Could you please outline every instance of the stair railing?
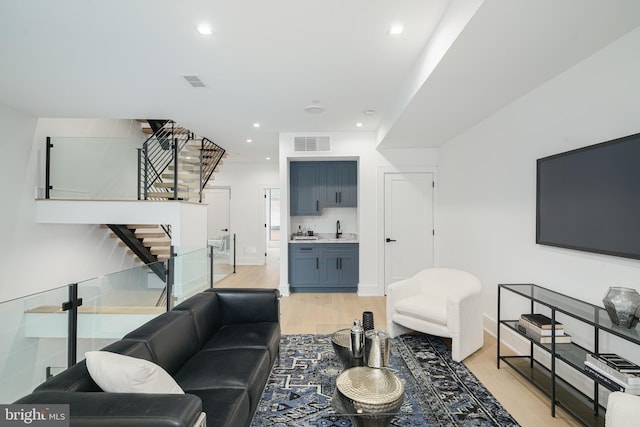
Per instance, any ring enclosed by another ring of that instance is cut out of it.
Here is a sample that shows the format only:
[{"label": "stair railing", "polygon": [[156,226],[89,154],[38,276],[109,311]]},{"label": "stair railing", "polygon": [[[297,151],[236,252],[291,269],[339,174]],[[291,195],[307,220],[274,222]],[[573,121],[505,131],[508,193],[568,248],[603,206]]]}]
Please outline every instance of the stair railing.
[{"label": "stair railing", "polygon": [[139,152],[138,173],[139,182],[138,189],[138,200],[161,199],[156,194],[173,192],[173,198],[178,200],[178,194],[185,186],[177,185],[178,177],[178,169],[174,170],[175,177],[170,182],[174,184],[168,187],[163,185],[168,181],[162,175],[167,171],[170,165],[177,165],[176,153],[180,152],[192,137],[191,133],[179,127],[172,121],[167,121],[164,126],[160,128],[144,142],[143,147]]},{"label": "stair railing", "polygon": [[[161,128],[156,127],[157,131],[145,141],[138,155],[138,178],[139,182],[138,191],[138,199],[143,200],[166,198],[167,197],[158,197],[158,194],[174,193],[168,197],[175,199],[189,198],[189,186],[180,182],[180,159],[193,158],[193,151],[185,150],[188,146],[199,151],[198,155],[199,177],[197,187],[198,201],[203,202],[203,190],[225,155],[226,151],[209,139],[197,137],[194,133],[176,125],[174,121],[167,121]],[[173,175],[170,180],[162,176],[173,166]],[[187,193],[186,197],[182,197],[184,193]]]},{"label": "stair railing", "polygon": [[226,151],[221,147],[206,138],[201,138],[200,155],[200,175],[199,198],[199,202],[202,202],[204,189],[212,175],[220,164],[225,155]]}]

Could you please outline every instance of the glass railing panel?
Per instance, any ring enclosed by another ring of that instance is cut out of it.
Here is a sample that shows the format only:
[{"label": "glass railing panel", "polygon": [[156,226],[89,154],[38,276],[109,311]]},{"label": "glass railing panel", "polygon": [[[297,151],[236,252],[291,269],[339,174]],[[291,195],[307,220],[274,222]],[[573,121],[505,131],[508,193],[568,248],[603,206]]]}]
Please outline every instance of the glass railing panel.
[{"label": "glass railing panel", "polygon": [[78,283],[78,297],[82,299],[82,304],[78,310],[78,327],[77,360],[82,360],[86,351],[97,350],[121,338],[129,332],[162,313],[166,311],[166,263],[158,262],[139,267],[95,278]]},{"label": "glass railing panel", "polygon": [[0,403],[11,403],[30,392],[47,379],[47,375],[53,375],[67,367],[68,327],[68,313],[62,311],[62,303],[68,300],[68,287],[67,286],[29,296],[0,303],[0,339],[2,343],[0,347]]},{"label": "glass railing panel", "polygon": [[52,147],[50,151],[50,199],[94,199],[103,200],[108,199],[133,200],[137,199],[138,148],[142,147],[144,139],[140,138],[58,138],[51,138]]},{"label": "glass railing panel", "polygon": [[212,248],[214,261],[213,265],[214,275],[214,285],[224,278],[233,273],[234,258],[234,249],[233,247],[234,243],[232,234],[226,233],[208,240],[208,245]]},{"label": "glass railing panel", "polygon": [[210,252],[209,248],[203,248],[195,250],[188,248],[173,248],[178,255],[172,259],[173,263],[174,282],[172,288],[172,306],[176,305],[193,295],[211,287],[210,279]]}]

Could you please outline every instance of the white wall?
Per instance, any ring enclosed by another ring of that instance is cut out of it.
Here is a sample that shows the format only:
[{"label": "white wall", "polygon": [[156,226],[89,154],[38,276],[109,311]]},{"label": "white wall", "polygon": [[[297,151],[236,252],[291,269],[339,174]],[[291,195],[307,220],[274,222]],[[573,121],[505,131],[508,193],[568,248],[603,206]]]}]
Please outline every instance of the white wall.
[{"label": "white wall", "polygon": [[[384,279],[376,266],[383,262],[382,255],[383,240],[379,225],[382,221],[380,210],[382,200],[379,179],[381,171],[400,170],[406,168],[435,168],[437,161],[437,153],[435,149],[388,150],[377,151],[374,132],[352,132],[330,133],[284,133],[280,135],[280,171],[282,235],[289,235],[293,230],[289,215],[289,161],[309,159],[318,160],[358,160],[358,204],[356,221],[360,252],[359,256],[360,262],[358,293],[362,295],[384,295]],[[315,136],[331,136],[331,152],[301,153],[293,151],[293,138],[298,135]],[[280,277],[280,291],[284,294],[288,294],[288,261],[285,250],[282,246]],[[293,224],[298,227],[294,219]]]},{"label": "white wall", "polygon": [[[264,193],[265,188],[279,188],[278,169],[278,164],[276,160],[261,162],[235,162],[231,158],[226,159],[216,174],[212,186],[231,187],[230,216],[230,232],[236,234],[236,264],[241,265],[260,265],[265,263],[266,240],[265,221],[266,215]],[[213,205],[208,209],[216,209]]]},{"label": "white wall", "polygon": [[443,146],[439,154],[439,185],[437,193],[436,256],[437,264],[465,269],[478,275],[483,283],[483,310],[488,318],[496,321],[497,283],[535,283],[601,306],[601,300],[609,286],[620,285],[640,289],[640,261],[535,245],[535,224],[536,158],[640,132],[640,57],[637,53],[640,45],[640,28],[624,37],[535,90]]},{"label": "white wall", "polygon": [[36,223],[36,189],[44,184],[44,167],[45,137],[55,130],[58,135],[70,135],[73,128],[73,136],[118,135],[127,136],[131,121],[103,120],[71,120],[39,119],[0,105],[0,125],[3,130],[3,154],[0,158],[0,176],[4,186],[2,209],[0,213],[0,235],[3,240],[0,251],[0,270],[2,274],[0,285],[0,301],[7,300],[132,267],[137,265],[133,257],[117,244],[117,239],[110,238],[108,230],[102,229],[97,225],[53,225]]}]

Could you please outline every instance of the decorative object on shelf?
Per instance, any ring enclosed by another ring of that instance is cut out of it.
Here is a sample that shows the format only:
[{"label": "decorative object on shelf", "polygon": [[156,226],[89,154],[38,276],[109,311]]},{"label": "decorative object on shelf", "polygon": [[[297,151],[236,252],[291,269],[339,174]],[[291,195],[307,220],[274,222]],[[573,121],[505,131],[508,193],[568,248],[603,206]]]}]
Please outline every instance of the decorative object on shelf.
[{"label": "decorative object on shelf", "polygon": [[374,329],[374,317],[373,312],[369,311],[364,311],[362,315],[363,318],[362,323],[364,329],[366,333],[366,331]]},{"label": "decorative object on shelf", "polygon": [[389,365],[390,353],[390,349],[389,336],[386,332],[378,330],[369,330],[364,333],[365,338],[364,355],[364,363],[371,368],[381,368]]},{"label": "decorative object on shelf", "polygon": [[636,326],[639,321],[635,314],[640,307],[640,294],[634,289],[623,287],[610,287],[603,299],[604,306],[612,323],[620,327],[628,328],[632,328]]}]

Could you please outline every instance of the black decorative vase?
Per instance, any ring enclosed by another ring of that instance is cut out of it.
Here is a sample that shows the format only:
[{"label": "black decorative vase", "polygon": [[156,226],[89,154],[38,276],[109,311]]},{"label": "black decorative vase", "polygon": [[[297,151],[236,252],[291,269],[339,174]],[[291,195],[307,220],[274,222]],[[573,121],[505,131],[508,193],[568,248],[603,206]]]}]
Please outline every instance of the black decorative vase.
[{"label": "black decorative vase", "polygon": [[370,330],[374,329],[374,317],[373,312],[369,311],[364,311],[362,317],[362,322],[364,331]]}]

